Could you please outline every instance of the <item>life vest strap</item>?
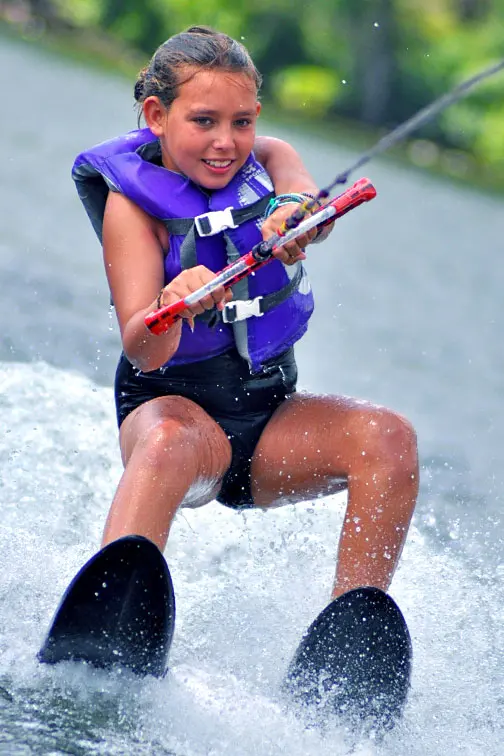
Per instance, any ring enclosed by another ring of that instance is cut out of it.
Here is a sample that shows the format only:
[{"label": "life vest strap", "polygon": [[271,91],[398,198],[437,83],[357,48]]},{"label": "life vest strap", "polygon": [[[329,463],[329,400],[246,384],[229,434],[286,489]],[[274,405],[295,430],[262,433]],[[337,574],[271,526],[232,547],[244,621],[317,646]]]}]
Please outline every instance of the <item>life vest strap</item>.
[{"label": "life vest strap", "polygon": [[226,208],[225,210],[211,211],[192,218],[179,218],[165,219],[162,221],[170,234],[186,236],[189,232],[197,220],[198,222],[196,225],[199,235],[204,236],[213,235],[228,228],[235,228],[247,221],[263,215],[274,193],[272,192],[250,205],[239,208]]},{"label": "life vest strap", "polygon": [[298,289],[303,275],[303,270],[301,264],[298,264],[298,269],[292,279],[283,287],[277,291],[250,299],[236,299],[230,302],[226,303],[222,311],[216,310],[209,311],[197,317],[202,318],[211,327],[215,326],[218,322],[231,323],[235,323],[249,318],[254,316],[259,317],[285,301],[289,297]]},{"label": "life vest strap", "polygon": [[[194,218],[187,218],[165,219],[163,222],[169,234],[185,236],[180,251],[180,260],[182,270],[197,266],[196,239],[196,233],[200,236],[207,236],[216,234],[228,228],[235,228],[245,222],[262,216],[273,194],[269,193],[249,206],[240,208],[228,208],[223,211],[210,211]],[[204,233],[199,232],[201,227]]]},{"label": "life vest strap", "polygon": [[216,211],[210,211],[195,217],[194,222],[197,231],[200,237],[212,236],[225,230],[231,228],[239,228],[233,216],[233,207],[230,206],[224,210]]}]

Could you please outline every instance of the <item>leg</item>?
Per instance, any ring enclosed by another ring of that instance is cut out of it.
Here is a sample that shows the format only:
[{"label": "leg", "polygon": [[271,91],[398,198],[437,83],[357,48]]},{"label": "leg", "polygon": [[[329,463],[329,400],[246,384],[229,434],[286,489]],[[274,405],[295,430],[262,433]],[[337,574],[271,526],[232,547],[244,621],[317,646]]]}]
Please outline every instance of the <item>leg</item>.
[{"label": "leg", "polygon": [[277,410],[266,427],[255,450],[251,468],[253,497],[257,506],[271,506],[303,500],[337,491],[343,477],[348,484],[348,503],[339,543],[336,575],[332,594],[333,598],[355,587],[370,585],[387,590],[394,574],[406,537],[418,493],[418,464],[415,432],[405,419],[384,408],[344,397],[316,396],[297,394],[286,400]]},{"label": "leg", "polygon": [[160,549],[164,550],[172,520],[181,502],[194,506],[212,501],[219,489],[221,480],[231,461],[231,448],[225,433],[205,411],[192,401],[178,396],[167,396],[154,399],[138,407],[122,423],[120,434],[121,451],[125,468],[108,516],[103,536],[102,546],[127,534],[143,535],[156,543]]}]

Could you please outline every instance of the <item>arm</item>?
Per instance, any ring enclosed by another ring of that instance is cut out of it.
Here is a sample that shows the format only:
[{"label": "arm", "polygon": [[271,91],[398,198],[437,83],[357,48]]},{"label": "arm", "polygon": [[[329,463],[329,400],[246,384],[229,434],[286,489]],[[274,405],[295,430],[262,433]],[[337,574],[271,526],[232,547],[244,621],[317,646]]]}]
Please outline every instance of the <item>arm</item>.
[{"label": "arm", "polygon": [[[254,146],[254,151],[256,158],[263,166],[271,178],[276,194],[299,193],[306,192],[313,195],[318,194],[319,189],[294,148],[285,141],[271,137],[257,137]],[[327,227],[319,234],[314,230],[279,249],[273,255],[288,265],[301,261],[305,259],[304,248],[311,242],[325,240],[332,229],[332,225]],[[273,213],[262,225],[263,238],[268,239],[295,210],[295,205],[286,205]]]},{"label": "arm", "polygon": [[[177,350],[181,338],[182,320],[162,335],[154,335],[145,327],[144,319],[147,314],[158,307],[158,296],[161,291],[161,304],[166,305],[183,298],[215,277],[214,273],[201,265],[183,272],[164,287],[164,250],[168,245],[168,237],[154,219],[121,194],[109,192],[104,216],[103,233],[103,250],[106,273],[119,324],[124,352],[131,363],[140,370],[146,372],[159,368],[170,359]],[[233,295],[221,288],[198,304],[183,312],[182,317],[192,322],[193,316],[217,305],[222,308],[224,301]]]},{"label": "arm", "polygon": [[178,324],[160,337],[152,335],[144,325],[144,316],[155,308],[155,300],[163,285],[163,254],[153,221],[139,208],[121,194],[109,192],[104,216],[103,231],[103,253],[106,273],[119,324],[124,352],[133,365],[142,370],[148,370],[161,365],[168,360],[177,349],[181,333],[181,325]]},{"label": "arm", "polygon": [[254,151],[256,158],[263,166],[272,180],[277,195],[292,192],[307,192],[313,194],[318,193],[318,188],[314,180],[305,167],[299,155],[293,147],[286,142],[277,138],[261,136],[256,138],[254,146]]}]

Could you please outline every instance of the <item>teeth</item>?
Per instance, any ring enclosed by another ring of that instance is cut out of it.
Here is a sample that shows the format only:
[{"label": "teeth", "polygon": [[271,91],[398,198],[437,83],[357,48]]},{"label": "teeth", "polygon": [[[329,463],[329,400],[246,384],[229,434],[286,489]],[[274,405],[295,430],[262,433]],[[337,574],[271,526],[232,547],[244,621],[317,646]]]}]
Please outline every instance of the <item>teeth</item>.
[{"label": "teeth", "polygon": [[206,160],[203,162],[205,162],[211,166],[221,168],[227,167],[231,164],[231,160],[220,161],[216,160]]}]

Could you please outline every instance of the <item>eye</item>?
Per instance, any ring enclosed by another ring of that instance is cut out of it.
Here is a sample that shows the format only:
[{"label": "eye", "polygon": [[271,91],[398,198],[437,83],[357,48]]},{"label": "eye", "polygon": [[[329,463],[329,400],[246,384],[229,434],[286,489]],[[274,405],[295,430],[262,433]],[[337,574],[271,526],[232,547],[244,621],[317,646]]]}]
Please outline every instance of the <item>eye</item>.
[{"label": "eye", "polygon": [[207,128],[213,125],[213,121],[210,117],[206,116],[196,116],[191,119],[191,120],[198,125],[204,128]]},{"label": "eye", "polygon": [[234,123],[236,127],[241,128],[246,128],[251,126],[252,124],[252,119],[244,117],[244,118],[237,119]]}]

